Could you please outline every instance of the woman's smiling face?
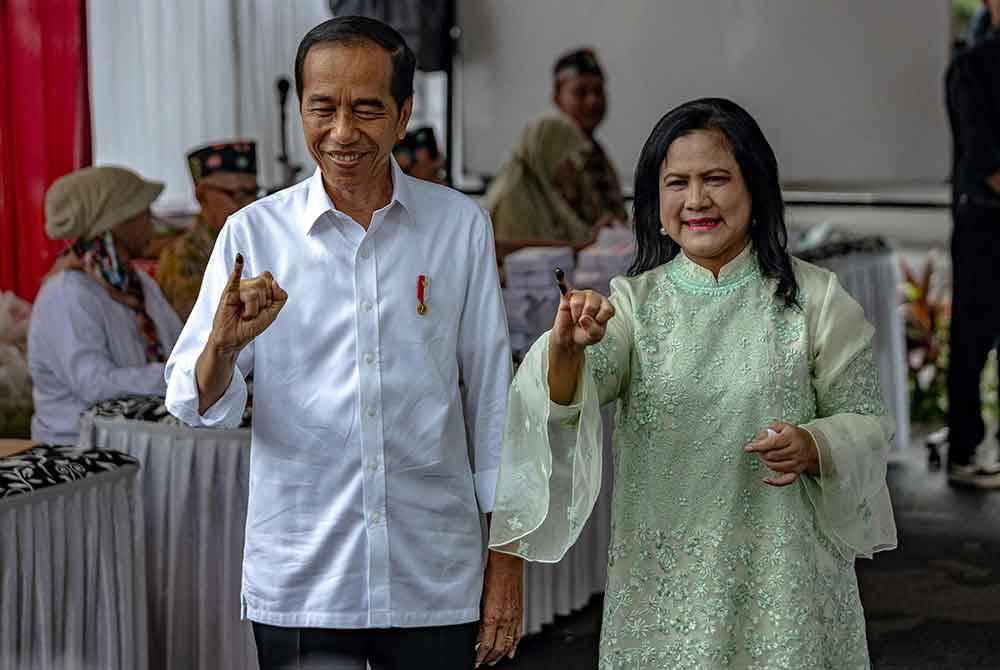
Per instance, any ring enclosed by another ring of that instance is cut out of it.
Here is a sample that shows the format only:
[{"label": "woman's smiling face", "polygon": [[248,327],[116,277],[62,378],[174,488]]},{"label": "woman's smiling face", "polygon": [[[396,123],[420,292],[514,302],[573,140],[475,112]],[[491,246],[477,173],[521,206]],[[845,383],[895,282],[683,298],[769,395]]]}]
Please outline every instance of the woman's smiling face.
[{"label": "woman's smiling face", "polygon": [[660,170],[659,198],[661,223],[669,236],[678,244],[689,259],[717,274],[724,265],[740,254],[748,242],[751,222],[752,200],[741,171],[725,135],[715,130],[697,130],[679,137],[671,144]]}]

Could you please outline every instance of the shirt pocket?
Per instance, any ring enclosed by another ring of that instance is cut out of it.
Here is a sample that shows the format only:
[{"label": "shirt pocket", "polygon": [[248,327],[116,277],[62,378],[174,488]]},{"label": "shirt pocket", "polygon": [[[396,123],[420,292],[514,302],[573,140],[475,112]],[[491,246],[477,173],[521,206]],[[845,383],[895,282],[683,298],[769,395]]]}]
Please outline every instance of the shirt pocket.
[{"label": "shirt pocket", "polygon": [[427,303],[428,309],[423,315],[417,313],[415,299],[412,304],[398,310],[382,337],[383,385],[385,404],[385,433],[387,441],[395,443],[386,451],[387,468],[398,472],[435,467],[445,459],[445,450],[456,425],[461,425],[461,412],[456,410],[459,406],[458,370],[456,346],[457,316],[445,308],[443,300]]},{"label": "shirt pocket", "polygon": [[457,349],[458,316],[454,303],[455,297],[446,293],[445,286],[428,287],[423,304],[419,301],[415,291],[410,302],[392,306],[392,317],[386,320],[387,329],[383,331],[383,341],[406,357],[414,372],[423,369],[437,384],[441,397],[450,397],[451,386],[457,387],[458,380],[457,365]]}]

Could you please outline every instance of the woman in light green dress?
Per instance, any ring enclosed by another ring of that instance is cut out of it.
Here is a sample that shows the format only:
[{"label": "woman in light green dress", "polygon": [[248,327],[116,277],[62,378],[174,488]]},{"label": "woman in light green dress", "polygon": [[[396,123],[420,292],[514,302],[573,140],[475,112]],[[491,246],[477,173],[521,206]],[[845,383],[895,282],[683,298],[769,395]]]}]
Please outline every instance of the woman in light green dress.
[{"label": "woman in light green dress", "polygon": [[684,104],[662,118],[644,147],[636,172],[637,258],[628,278],[615,278],[610,300],[591,291],[567,291],[553,327],[529,352],[512,386],[498,490],[491,526],[491,547],[535,561],[557,562],[577,538],[600,490],[602,430],[600,406],[617,401],[612,537],[599,666],[605,670],[746,668],[855,670],[869,667],[864,618],[854,571],[854,559],[895,547],[896,536],[885,476],[891,428],[882,403],[872,353],[872,328],[833,274],[789,256],[776,158],[756,123],[742,108],[727,100],[707,99]]}]

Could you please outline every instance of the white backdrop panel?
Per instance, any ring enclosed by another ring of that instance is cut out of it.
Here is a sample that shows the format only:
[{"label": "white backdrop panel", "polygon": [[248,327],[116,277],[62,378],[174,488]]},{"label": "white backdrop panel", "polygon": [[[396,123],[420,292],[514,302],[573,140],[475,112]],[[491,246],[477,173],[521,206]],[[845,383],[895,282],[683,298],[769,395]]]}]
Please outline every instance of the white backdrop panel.
[{"label": "white backdrop panel", "polygon": [[551,65],[561,52],[583,44],[595,47],[606,69],[610,99],[609,115],[599,133],[628,183],[646,135],[661,115],[678,103],[701,96],[727,96],[746,106],[758,120],[775,149],[785,180],[852,181],[944,180],[948,171],[949,149],[942,80],[950,53],[950,4],[944,0],[619,0],[543,0],[531,3],[504,0],[464,0],[458,5],[462,52],[465,165],[469,172],[493,174],[507,156],[525,122],[551,105]]},{"label": "white backdrop panel", "polygon": [[[236,137],[257,139],[261,184],[271,187],[282,178],[275,159],[279,152],[276,79],[281,75],[293,80],[293,63],[298,43],[308,30],[331,16],[327,0],[296,0],[290,3],[267,0],[93,0],[87,3],[88,17],[89,72],[92,101],[94,164],[118,164],[135,169],[145,177],[166,182],[167,187],[157,207],[196,210],[185,154],[188,149],[206,142]],[[293,161],[307,167],[300,177],[309,176],[313,164],[305,148],[293,84],[287,103],[289,151]]]}]

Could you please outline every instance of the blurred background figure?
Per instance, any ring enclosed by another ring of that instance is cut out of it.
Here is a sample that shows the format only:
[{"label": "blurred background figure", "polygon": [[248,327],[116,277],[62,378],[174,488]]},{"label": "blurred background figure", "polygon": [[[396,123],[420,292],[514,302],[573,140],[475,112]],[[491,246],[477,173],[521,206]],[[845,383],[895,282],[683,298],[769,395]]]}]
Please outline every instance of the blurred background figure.
[{"label": "blurred background figure", "polygon": [[27,335],[31,311],[31,304],[9,291],[0,291],[0,441],[5,437],[24,439],[30,436],[30,419],[32,411],[31,390],[31,381],[27,358]]},{"label": "blurred background figure", "polygon": [[[1000,24],[1000,0],[984,0],[991,26],[980,39],[956,57],[946,75],[947,104],[953,136],[952,209],[954,225],[951,243],[953,289],[948,380],[948,478],[950,483],[981,488],[1000,488],[1000,464],[996,463],[996,444],[988,433],[982,414],[981,378],[990,352],[996,348],[1000,332],[1000,240],[997,232],[1000,225],[1000,40],[996,32]],[[976,453],[981,450],[990,455],[984,462],[977,462]]]},{"label": "blurred background figure", "polygon": [[131,394],[165,394],[164,364],[183,326],[152,277],[133,269],[131,260],[139,257],[153,234],[149,207],[164,189],[161,183],[146,181],[129,170],[115,167],[83,168],[57,180],[45,194],[46,232],[51,239],[72,241],[68,254],[76,260],[75,268],[56,273],[44,283],[32,310],[28,339],[29,365],[33,381],[34,413],[30,437],[38,443],[72,445],[77,442],[79,413],[97,402]]},{"label": "blurred background figure", "polygon": [[403,140],[394,147],[393,153],[401,169],[408,175],[421,179],[444,185],[448,185],[445,173],[445,159],[439,150],[433,127],[425,126],[408,131]]},{"label": "blurred background figure", "polygon": [[219,232],[229,216],[257,199],[258,195],[256,144],[248,139],[210,144],[191,151],[187,157],[188,163],[200,209],[194,224],[187,232],[172,242],[161,252],[156,273],[156,279],[170,303],[182,320],[186,321],[198,296],[204,272]]},{"label": "blurred background figure", "polygon": [[[572,182],[588,188],[586,182],[581,179],[584,157],[590,146],[590,140],[572,123],[563,116],[547,116],[527,124],[511,158],[504,164],[485,195],[484,205],[491,214],[498,246],[511,242],[515,247],[528,246],[532,243],[553,243],[584,246],[592,242],[598,227],[579,216],[562,194],[556,184]],[[606,215],[600,224],[605,225],[610,219]],[[589,189],[582,194],[589,197]]]},{"label": "blurred background figure", "polygon": [[622,187],[617,171],[595,134],[607,114],[607,100],[604,75],[593,49],[585,48],[566,53],[557,60],[553,68],[554,82],[553,100],[558,109],[574,121],[591,143],[582,154],[582,169],[578,175],[561,174],[556,187],[579,217],[592,226],[607,216],[622,222],[627,220]]}]

